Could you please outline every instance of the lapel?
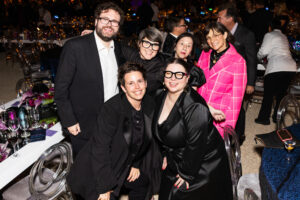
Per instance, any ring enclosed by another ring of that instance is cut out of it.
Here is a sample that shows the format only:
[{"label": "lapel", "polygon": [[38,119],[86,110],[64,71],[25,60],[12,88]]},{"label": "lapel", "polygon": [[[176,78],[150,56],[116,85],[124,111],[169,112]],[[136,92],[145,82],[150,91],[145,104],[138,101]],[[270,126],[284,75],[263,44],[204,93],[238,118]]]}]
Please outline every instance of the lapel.
[{"label": "lapel", "polygon": [[[177,100],[174,105],[174,106],[170,112],[169,115],[164,123],[165,130],[164,133],[169,134],[169,130],[173,128],[182,118],[181,117],[183,116],[182,105],[182,98],[183,100],[186,93],[187,92],[182,92],[182,93]],[[155,118],[153,120],[155,123],[155,132],[158,133],[158,121],[162,111],[165,100],[167,93],[165,91],[161,93],[156,100],[156,104],[155,115],[154,113]],[[160,136],[160,134],[156,134],[159,139],[162,140],[163,140]]]},{"label": "lapel", "polygon": [[131,106],[126,97],[125,93],[122,93],[121,96],[122,104],[123,104],[122,108],[122,112],[124,117],[122,122],[122,124],[123,122],[121,131],[123,132],[124,138],[128,146],[131,144],[132,132],[132,125],[131,118],[132,110]]},{"label": "lapel", "polygon": [[[233,44],[228,44],[230,45],[229,49],[225,52],[217,62],[212,68],[213,69],[209,69],[209,64],[210,60],[211,50],[210,52],[207,60],[207,64],[205,64],[206,69],[205,67],[206,72],[208,75],[207,80],[211,79],[215,79],[216,76],[225,70],[229,66],[231,66],[227,64],[233,61],[232,59],[234,55],[234,49],[232,45]],[[208,80],[207,82],[209,82]]]},{"label": "lapel", "polygon": [[118,67],[120,67],[123,63],[127,62],[126,61],[124,57],[121,49],[122,48],[120,43],[115,40],[114,41],[114,50],[117,63]]},{"label": "lapel", "polygon": [[102,72],[100,59],[99,54],[97,47],[95,38],[94,33],[93,31],[92,33],[87,36],[88,42],[89,40],[89,45],[90,49],[89,51],[91,55],[91,58],[94,59],[92,63],[96,63],[94,65],[96,69],[97,74],[99,74],[100,82],[103,86],[103,77]]}]

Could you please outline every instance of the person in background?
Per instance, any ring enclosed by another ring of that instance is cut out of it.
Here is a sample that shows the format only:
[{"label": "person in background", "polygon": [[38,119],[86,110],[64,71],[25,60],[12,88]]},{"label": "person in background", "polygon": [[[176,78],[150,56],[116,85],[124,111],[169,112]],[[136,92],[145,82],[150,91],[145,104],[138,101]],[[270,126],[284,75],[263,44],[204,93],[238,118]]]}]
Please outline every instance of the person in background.
[{"label": "person in background", "polygon": [[273,17],[279,20],[280,20],[281,24],[281,29],[284,34],[286,33],[286,30],[289,23],[290,19],[288,12],[287,6],[285,1],[279,1],[274,3],[274,15]]},{"label": "person in background", "polygon": [[237,52],[232,44],[233,37],[226,27],[216,21],[207,25],[204,30],[204,34],[206,37],[206,44],[204,44],[204,48],[197,64],[203,71],[207,82],[198,89],[198,93],[205,99],[214,118],[214,124],[223,138],[223,127],[229,125],[235,128],[238,119],[244,95],[247,82],[247,74],[246,63],[242,56]]},{"label": "person in background", "polygon": [[163,52],[166,53],[171,54],[173,53],[176,39],[179,35],[187,31],[187,26],[185,22],[184,17],[173,16],[169,16],[166,23],[166,29],[168,33],[164,42],[163,48]]},{"label": "person in background", "polygon": [[261,44],[262,41],[264,36],[268,31],[268,28],[272,20],[272,16],[270,12],[265,9],[265,1],[263,0],[255,0],[255,6],[256,10],[252,15],[249,21],[249,29],[252,30],[255,35],[256,42]]},{"label": "person in background", "polygon": [[[226,27],[231,33],[234,37],[235,40],[233,44],[237,52],[245,59],[247,67],[247,80],[246,95],[250,95],[254,92],[254,88],[256,79],[257,64],[256,51],[256,46],[255,37],[253,33],[247,28],[238,22],[238,14],[237,9],[231,3],[226,3],[219,6],[218,15],[218,21]],[[236,131],[238,134],[240,142],[241,144],[245,138],[245,111],[242,106],[239,116],[236,127]]]},{"label": "person in background", "polygon": [[87,142],[95,132],[97,117],[105,101],[106,101],[119,92],[117,77],[118,66],[126,61],[122,56],[121,47],[119,43],[114,40],[119,31],[120,26],[123,22],[123,11],[115,4],[110,2],[106,2],[98,5],[95,11],[95,30],[90,34],[67,41],[63,48],[61,55],[55,82],[55,101],[57,104],[59,117],[62,125],[70,135],[74,156],[76,156],[80,150]]},{"label": "person in background", "polygon": [[105,102],[101,111],[98,115],[97,125],[97,129],[93,136],[80,152],[71,168],[67,178],[68,184],[71,188],[72,192],[79,195],[87,200],[117,200],[122,188],[129,190],[129,200],[144,200],[147,193],[150,177],[146,175],[141,166],[144,157],[148,150],[152,140],[152,135],[151,128],[154,104],[152,100],[145,96],[147,84],[145,71],[142,66],[134,63],[126,63],[119,68],[118,77],[119,83],[124,93],[118,94]]},{"label": "person in background", "polygon": [[158,4],[159,6],[159,1],[157,0],[151,0],[151,4],[150,5],[153,11],[152,24],[152,26],[157,28],[160,26],[158,25],[159,19],[159,9]]},{"label": "person in background", "polygon": [[274,123],[278,122],[277,121],[277,112],[280,102],[287,92],[288,87],[292,79],[296,72],[297,66],[291,55],[289,44],[287,37],[282,33],[281,28],[282,28],[280,20],[275,18],[272,23],[270,28],[270,32],[265,35],[261,46],[259,50],[257,55],[258,59],[262,59],[267,57],[268,62],[266,66],[264,81],[264,91],[262,104],[258,116],[255,120],[256,123],[266,125],[270,124],[270,116],[272,108],[273,100],[273,96],[277,99],[274,107],[274,111],[272,117]]},{"label": "person in background", "polygon": [[150,26],[152,21],[152,18],[154,14],[154,12],[149,4],[148,0],[143,0],[142,3],[142,4],[137,10],[137,15],[139,18],[138,22],[139,24],[139,28],[138,32],[139,32],[144,29]]},{"label": "person in background", "polygon": [[255,12],[254,1],[252,0],[246,0],[244,3],[245,8],[243,10],[241,13],[241,17],[243,22],[243,26],[244,25],[247,27],[249,27],[249,22],[251,15]]},{"label": "person in background", "polygon": [[202,199],[217,200],[221,199],[226,200],[232,200],[232,186],[228,160],[223,140],[213,124],[213,119],[205,101],[189,84],[191,66],[183,60],[179,58],[172,58],[167,64],[164,73],[164,83],[165,89],[158,92],[155,98],[155,108],[153,120],[153,133],[162,151],[163,158],[163,168],[162,179],[159,194],[159,200],[189,200]]}]

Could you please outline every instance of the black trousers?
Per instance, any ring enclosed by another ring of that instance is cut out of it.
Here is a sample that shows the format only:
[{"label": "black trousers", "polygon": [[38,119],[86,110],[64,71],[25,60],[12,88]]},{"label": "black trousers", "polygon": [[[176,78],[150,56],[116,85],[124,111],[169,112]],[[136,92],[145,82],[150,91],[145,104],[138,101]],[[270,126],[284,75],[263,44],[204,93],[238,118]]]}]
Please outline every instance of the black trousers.
[{"label": "black trousers", "polygon": [[[140,171],[140,175],[138,179],[137,179],[133,182],[129,182],[126,180],[124,182],[121,189],[120,195],[123,194],[128,194],[129,200],[145,200],[149,187],[149,179],[147,175],[145,173],[141,172]],[[99,194],[97,194],[94,188],[90,188],[89,196],[85,198],[87,199],[85,200],[90,200],[94,199],[97,200],[97,199],[99,196]],[[119,196],[117,196],[112,193],[111,192],[110,200],[118,200],[119,198]],[[77,194],[74,194],[76,200],[84,200],[86,199]]]},{"label": "black trousers", "polygon": [[281,99],[287,94],[287,90],[290,83],[292,79],[295,74],[295,72],[274,72],[276,73],[267,74],[264,79],[264,92],[262,104],[259,112],[258,119],[263,121],[268,120],[269,120],[271,114],[273,99],[274,96],[276,99],[276,103],[274,109],[273,118],[276,122],[277,112]]},{"label": "black trousers", "polygon": [[70,135],[72,150],[73,154],[73,158],[75,159],[79,152],[84,146],[88,141],[89,140],[85,140],[77,137],[69,133],[66,133]]},{"label": "black trousers", "polygon": [[[121,193],[125,191],[125,193],[129,192],[128,193],[129,200],[145,200],[145,198],[147,194],[149,183],[149,178],[142,172],[140,172],[140,175],[138,179],[137,179],[133,182],[128,182],[126,179],[122,187]],[[110,200],[118,200],[119,198],[119,197],[112,194]]]}]

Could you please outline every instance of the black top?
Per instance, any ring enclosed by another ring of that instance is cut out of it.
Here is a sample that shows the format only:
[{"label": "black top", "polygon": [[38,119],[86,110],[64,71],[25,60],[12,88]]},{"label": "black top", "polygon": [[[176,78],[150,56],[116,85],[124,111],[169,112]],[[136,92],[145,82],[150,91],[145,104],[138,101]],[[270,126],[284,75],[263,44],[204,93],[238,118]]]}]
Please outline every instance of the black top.
[{"label": "black top", "polygon": [[228,43],[226,49],[219,53],[216,53],[218,52],[214,50],[211,52],[210,63],[210,69],[214,66],[223,54],[228,50],[230,46],[229,47]]},{"label": "black top", "polygon": [[130,152],[133,157],[133,161],[135,157],[135,156],[139,151],[139,150],[143,143],[144,133],[144,118],[142,110],[138,111],[134,109],[132,109],[132,139],[131,143]]}]

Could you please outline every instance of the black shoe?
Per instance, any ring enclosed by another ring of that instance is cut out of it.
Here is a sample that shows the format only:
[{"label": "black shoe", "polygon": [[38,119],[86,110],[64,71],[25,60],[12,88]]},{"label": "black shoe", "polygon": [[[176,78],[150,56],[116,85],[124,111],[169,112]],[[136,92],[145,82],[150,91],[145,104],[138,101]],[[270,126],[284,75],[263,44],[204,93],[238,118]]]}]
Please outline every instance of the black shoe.
[{"label": "black shoe", "polygon": [[265,125],[269,125],[270,124],[270,120],[269,119],[265,120],[261,120],[257,118],[255,119],[255,123]]}]

